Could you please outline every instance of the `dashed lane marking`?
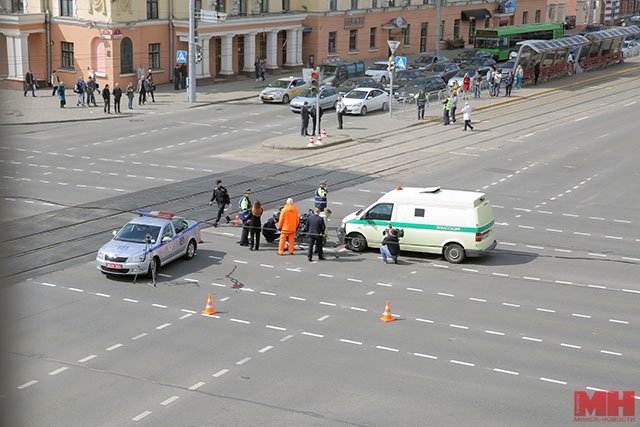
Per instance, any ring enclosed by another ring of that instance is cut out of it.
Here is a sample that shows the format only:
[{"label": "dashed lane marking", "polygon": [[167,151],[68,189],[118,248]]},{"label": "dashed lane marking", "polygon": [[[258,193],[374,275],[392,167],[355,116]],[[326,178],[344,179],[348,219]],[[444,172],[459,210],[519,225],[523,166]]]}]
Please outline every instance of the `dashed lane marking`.
[{"label": "dashed lane marking", "polygon": [[63,372],[69,369],[68,367],[62,367],[60,368],[59,368],[50,372],[49,371],[49,375],[53,376]]},{"label": "dashed lane marking", "polygon": [[374,348],[378,349],[393,352],[399,352],[399,349],[389,347],[381,346],[377,346]]},{"label": "dashed lane marking", "polygon": [[281,327],[270,325],[265,325],[266,328],[272,329],[280,331],[286,331],[287,329],[288,328]]},{"label": "dashed lane marking", "polygon": [[474,367],[475,365],[475,364],[467,362],[451,359],[450,362],[451,363],[452,363],[465,366]]},{"label": "dashed lane marking", "polygon": [[179,396],[175,395],[172,396],[166,399],[160,403],[162,406],[166,406],[172,403],[178,399],[179,399]]},{"label": "dashed lane marking", "polygon": [[581,346],[564,343],[559,344],[563,347],[571,348],[576,349],[582,349],[582,347]]},{"label": "dashed lane marking", "polygon": [[620,356],[622,356],[622,353],[610,351],[608,350],[600,350],[600,353],[611,355]]},{"label": "dashed lane marking", "polygon": [[567,383],[567,382],[559,380],[542,377],[539,377],[540,381],[543,381],[558,384],[562,385],[566,385]]},{"label": "dashed lane marking", "polygon": [[243,320],[239,319],[231,318],[230,321],[243,324],[250,324],[250,321]]},{"label": "dashed lane marking", "polygon": [[212,375],[212,377],[217,378],[229,372],[229,369],[223,369],[219,371]]},{"label": "dashed lane marking", "polygon": [[93,354],[91,355],[90,355],[78,360],[79,363],[84,363],[97,357],[97,355]]},{"label": "dashed lane marking", "polygon": [[506,370],[498,368],[494,368],[493,371],[495,372],[507,374],[516,376],[520,374],[519,373],[515,371]]},{"label": "dashed lane marking", "polygon": [[107,351],[112,351],[121,347],[123,347],[123,344],[119,343],[117,344],[115,344],[105,349]]},{"label": "dashed lane marking", "polygon": [[318,334],[307,332],[306,331],[301,333],[304,335],[305,335],[318,338],[323,338],[324,336],[325,335]]},{"label": "dashed lane marking", "polygon": [[484,332],[488,334],[503,336],[506,334],[503,332],[494,331],[490,330],[485,330]]},{"label": "dashed lane marking", "polygon": [[196,390],[206,384],[204,383],[206,382],[198,382],[187,388],[190,390]]},{"label": "dashed lane marking", "polygon": [[149,335],[146,333],[142,333],[138,335],[131,338],[131,340],[137,340],[143,337]]},{"label": "dashed lane marking", "polygon": [[436,360],[439,358],[436,356],[420,353],[413,353],[413,355],[418,357],[432,359],[432,360]]},{"label": "dashed lane marking", "polygon": [[330,317],[330,315],[324,315],[320,317],[316,320],[321,322],[323,321]]},{"label": "dashed lane marking", "polygon": [[523,336],[522,339],[524,340],[536,342],[543,342],[543,340],[542,339],[527,337],[528,336]]},{"label": "dashed lane marking", "polygon": [[17,386],[18,387],[16,388],[21,390],[31,386],[39,382],[38,381],[38,380],[31,380],[21,385]]},{"label": "dashed lane marking", "polygon": [[260,353],[264,353],[274,348],[273,346],[269,345],[264,347],[261,349],[257,351]]},{"label": "dashed lane marking", "polygon": [[155,328],[157,330],[161,330],[171,325],[171,323],[165,323],[161,325],[160,325]]}]

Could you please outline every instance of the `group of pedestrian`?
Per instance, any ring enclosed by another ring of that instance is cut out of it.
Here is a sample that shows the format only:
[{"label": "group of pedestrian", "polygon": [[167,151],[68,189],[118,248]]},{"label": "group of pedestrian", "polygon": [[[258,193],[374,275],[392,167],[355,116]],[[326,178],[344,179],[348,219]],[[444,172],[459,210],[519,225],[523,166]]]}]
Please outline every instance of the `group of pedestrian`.
[{"label": "group of pedestrian", "polygon": [[[459,86],[455,83],[450,94],[442,100],[443,108],[443,125],[449,125],[456,122],[456,116],[458,97]],[[471,123],[472,108],[467,101],[462,109],[464,125],[463,130],[464,132],[468,128],[472,130],[474,129]]]},{"label": "group of pedestrian", "polygon": [[[305,101],[302,106],[300,111],[301,117],[301,136],[314,136],[316,133],[316,129],[320,129],[321,125],[321,121],[323,114],[323,110],[317,107],[317,103],[314,102],[310,107],[308,101]],[[338,128],[341,129],[342,127],[342,113],[338,113],[338,121],[339,125]],[[308,128],[310,120],[312,121],[312,131],[310,135],[308,132]],[[336,106],[336,111],[338,111],[338,106]],[[341,99],[338,103],[342,103]]]},{"label": "group of pedestrian", "polygon": [[147,96],[151,97],[152,102],[155,102],[155,98],[154,93],[156,88],[153,79],[153,75],[151,67],[145,75],[144,71],[141,65],[138,70],[138,74],[137,91],[139,95],[138,98],[138,105],[142,105],[146,104],[147,100]]},{"label": "group of pedestrian", "polygon": [[258,81],[265,81],[265,77],[267,65],[267,63],[265,59],[258,57],[257,57],[254,63],[255,77],[257,82]]},{"label": "group of pedestrian", "polygon": [[180,64],[176,64],[173,69],[173,78],[174,90],[186,89],[187,83],[187,79],[188,75],[187,68],[185,63]]}]

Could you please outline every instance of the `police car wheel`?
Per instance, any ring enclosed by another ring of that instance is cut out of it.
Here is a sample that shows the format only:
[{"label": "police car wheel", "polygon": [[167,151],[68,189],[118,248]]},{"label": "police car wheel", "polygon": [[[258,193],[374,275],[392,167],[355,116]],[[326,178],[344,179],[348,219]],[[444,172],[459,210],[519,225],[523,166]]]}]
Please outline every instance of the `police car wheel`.
[{"label": "police car wheel", "polygon": [[196,244],[194,240],[190,240],[188,245],[186,251],[184,258],[187,260],[189,260],[193,258],[195,254],[196,250]]},{"label": "police car wheel", "polygon": [[456,263],[454,264],[461,263],[465,258],[465,252],[462,246],[456,243],[451,243],[446,245],[444,249],[444,256],[447,261],[451,263]]},{"label": "police car wheel", "polygon": [[284,95],[282,99],[283,103],[284,104],[288,104],[289,102],[289,97],[288,95]]},{"label": "police car wheel", "polygon": [[347,248],[355,252],[363,252],[367,247],[367,243],[365,237],[358,233],[354,233],[354,234],[347,236],[346,242]]}]

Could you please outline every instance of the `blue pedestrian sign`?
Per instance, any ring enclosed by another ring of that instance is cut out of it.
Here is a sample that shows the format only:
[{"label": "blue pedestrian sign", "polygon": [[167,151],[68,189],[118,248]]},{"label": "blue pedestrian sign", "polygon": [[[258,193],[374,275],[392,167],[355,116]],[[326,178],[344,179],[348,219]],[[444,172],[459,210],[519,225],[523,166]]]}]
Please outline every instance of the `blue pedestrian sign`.
[{"label": "blue pedestrian sign", "polygon": [[187,51],[179,50],[177,50],[176,53],[176,62],[179,63],[186,63],[187,61]]},{"label": "blue pedestrian sign", "polygon": [[395,58],[395,69],[398,71],[403,71],[407,69],[407,57],[398,56],[396,57]]}]

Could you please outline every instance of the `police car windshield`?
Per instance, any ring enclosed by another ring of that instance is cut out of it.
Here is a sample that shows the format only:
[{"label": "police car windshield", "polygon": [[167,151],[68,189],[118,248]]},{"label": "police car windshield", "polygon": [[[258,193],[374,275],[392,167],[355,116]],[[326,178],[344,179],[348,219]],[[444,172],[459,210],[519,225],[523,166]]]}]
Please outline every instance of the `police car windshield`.
[{"label": "police car windshield", "polygon": [[288,81],[281,80],[277,80],[272,82],[268,85],[268,87],[275,88],[288,88],[290,82]]},{"label": "police car windshield", "polygon": [[161,227],[149,225],[133,223],[129,223],[124,226],[114,238],[114,240],[135,243],[140,243],[144,244],[147,235],[150,235],[155,243]]}]

